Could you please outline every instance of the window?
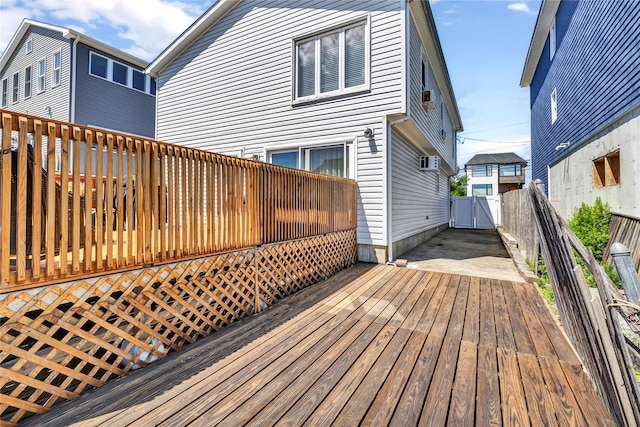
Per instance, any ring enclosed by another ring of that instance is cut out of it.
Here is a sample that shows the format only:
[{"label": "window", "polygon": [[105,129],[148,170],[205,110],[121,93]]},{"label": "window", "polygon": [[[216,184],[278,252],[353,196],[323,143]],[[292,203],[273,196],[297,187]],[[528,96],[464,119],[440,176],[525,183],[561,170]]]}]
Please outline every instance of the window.
[{"label": "window", "polygon": [[13,97],[12,96],[13,103],[17,103],[18,102],[19,80],[19,73],[14,73],[13,76],[13,85],[12,89]]},{"label": "window", "polygon": [[422,59],[421,76],[421,83],[422,89],[423,91],[428,90],[428,62],[426,59]]},{"label": "window", "polygon": [[491,177],[492,175],[492,165],[475,165],[473,166],[472,167],[472,176],[477,177]]},{"label": "window", "polygon": [[149,77],[150,81],[150,94],[152,95],[156,95],[156,90],[157,86],[156,79],[152,77]]},{"label": "window", "polygon": [[132,67],[103,56],[94,52],[90,52],[89,61],[89,74],[127,87],[148,94],[155,96],[156,92],[156,80],[144,74],[143,72]]},{"label": "window", "polygon": [[33,49],[33,44],[32,39],[28,39],[25,45],[25,49],[26,53],[27,54],[31,53]]},{"label": "window", "polygon": [[47,60],[43,59],[38,62],[38,92],[43,92],[45,89],[45,83],[46,65],[46,61]]},{"label": "window", "polygon": [[552,22],[551,25],[549,33],[550,49],[550,60],[552,60],[555,54],[556,48],[556,18],[554,17]]},{"label": "window", "polygon": [[551,94],[550,98],[551,104],[551,122],[553,125],[557,119],[557,91],[555,87]]},{"label": "window", "polygon": [[365,53],[366,49],[366,21],[295,42],[295,95],[296,99],[318,96],[325,94],[339,94],[364,88],[367,82],[368,57]]},{"label": "window", "polygon": [[301,147],[294,149],[280,150],[270,152],[267,158],[273,164],[294,168],[299,168],[318,173],[342,177],[348,177],[350,172],[349,147],[345,143],[325,146]]},{"label": "window", "polygon": [[297,149],[296,151],[291,151],[275,152],[271,153],[271,163],[274,164],[291,168],[298,168],[299,166],[298,157],[299,153]]},{"label": "window", "polygon": [[140,91],[145,92],[145,86],[146,78],[145,74],[139,71],[135,70],[133,70],[132,75],[132,87]]},{"label": "window", "polygon": [[519,164],[515,164],[511,165],[500,165],[499,168],[499,176],[520,176],[521,174],[521,165]]},{"label": "window", "polygon": [[492,184],[473,184],[472,187],[472,195],[475,196],[489,196],[493,195],[492,186]]},{"label": "window", "polygon": [[606,156],[593,161],[594,181],[594,187],[599,188],[606,186],[612,186],[620,183],[620,152],[617,151]]},{"label": "window", "polygon": [[7,106],[8,90],[8,81],[6,78],[2,80],[2,107],[6,107]]},{"label": "window", "polygon": [[52,87],[59,85],[61,81],[61,53],[60,51],[53,53],[53,66],[52,83]]},{"label": "window", "polygon": [[25,99],[30,97],[31,95],[31,90],[32,72],[32,68],[33,67],[29,66],[25,68],[25,75],[24,80],[25,78],[24,87],[24,97]]},{"label": "window", "polygon": [[108,65],[109,61],[107,58],[103,57],[91,52],[90,57],[90,74],[107,79],[108,77]]},{"label": "window", "polygon": [[121,84],[127,86],[128,84],[128,67],[117,62],[113,62],[113,81]]}]

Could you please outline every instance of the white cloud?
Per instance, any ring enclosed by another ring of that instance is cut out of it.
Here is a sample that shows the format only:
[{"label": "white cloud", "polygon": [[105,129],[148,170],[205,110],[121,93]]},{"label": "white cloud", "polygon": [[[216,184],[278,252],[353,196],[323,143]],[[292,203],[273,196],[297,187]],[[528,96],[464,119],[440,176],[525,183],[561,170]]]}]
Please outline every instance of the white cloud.
[{"label": "white cloud", "polygon": [[519,2],[515,3],[511,3],[506,7],[510,10],[532,14],[534,14],[533,13],[529,7],[525,2]]},{"label": "white cloud", "polygon": [[[109,0],[34,0],[28,1],[8,0],[12,3],[6,8],[3,0],[1,23],[2,27],[2,47],[6,46],[13,33],[23,18],[38,18],[36,14],[39,10],[40,20],[44,16],[63,23],[58,25],[74,28],[86,28],[85,34],[100,40],[100,34],[107,31],[131,42],[130,46],[122,49],[150,61],[193,22],[214,1],[210,0],[194,2],[174,0]],[[5,31],[10,34],[5,38]]]},{"label": "white cloud", "polygon": [[452,9],[448,9],[444,11],[443,14],[456,14],[457,12],[456,10]]},{"label": "white cloud", "polygon": [[0,8],[0,56],[17,30],[20,24],[24,18],[42,19],[43,13],[31,3],[24,4],[15,0],[2,0],[2,5]]}]

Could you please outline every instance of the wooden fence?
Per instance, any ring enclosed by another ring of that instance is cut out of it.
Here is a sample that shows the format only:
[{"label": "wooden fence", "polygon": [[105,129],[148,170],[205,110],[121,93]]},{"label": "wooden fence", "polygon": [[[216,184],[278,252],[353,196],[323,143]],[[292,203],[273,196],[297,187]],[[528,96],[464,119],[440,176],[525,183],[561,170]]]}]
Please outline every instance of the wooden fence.
[{"label": "wooden fence", "polygon": [[138,137],[0,110],[2,114],[2,157],[0,161],[0,293],[133,269],[279,242],[355,229],[357,221],[356,206],[357,186],[354,181],[181,147]]},{"label": "wooden fence", "polygon": [[613,263],[613,260],[610,254],[610,248],[613,243],[618,242],[622,243],[629,248],[636,270],[640,270],[640,218],[635,218],[614,213],[611,214],[611,222],[609,228],[609,242],[603,254],[603,258],[606,262]]},{"label": "wooden fence", "polygon": [[533,265],[537,266],[539,250],[539,237],[535,225],[535,220],[533,214],[529,192],[526,190],[512,190],[502,195],[502,222],[503,228],[517,240],[519,248],[525,248],[526,256]]},{"label": "wooden fence", "polygon": [[357,254],[356,227],[356,182],[147,140],[126,135],[2,111],[2,155],[0,162],[0,425],[13,425],[28,415],[46,412],[56,402],[75,398],[88,387],[99,387],[112,378],[162,357],[237,320],[267,308],[284,297],[328,277],[355,262]]},{"label": "wooden fence", "polygon": [[[640,393],[628,352],[624,336],[618,323],[616,307],[621,302],[613,298],[614,287],[589,250],[586,249],[540,191],[533,184],[529,189],[536,227],[539,235],[541,248],[563,326],[600,394],[608,406],[618,425],[637,426],[640,422]],[[593,299],[581,268],[576,262],[574,251],[585,263],[596,281],[600,298]]]}]

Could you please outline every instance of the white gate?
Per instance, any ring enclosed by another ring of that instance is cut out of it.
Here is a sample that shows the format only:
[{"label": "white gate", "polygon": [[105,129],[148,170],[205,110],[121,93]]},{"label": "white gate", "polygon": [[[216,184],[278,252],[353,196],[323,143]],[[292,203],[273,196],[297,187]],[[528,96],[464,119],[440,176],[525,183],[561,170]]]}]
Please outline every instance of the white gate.
[{"label": "white gate", "polygon": [[455,228],[495,229],[501,222],[501,197],[499,196],[484,196],[452,197],[451,214],[451,226]]}]

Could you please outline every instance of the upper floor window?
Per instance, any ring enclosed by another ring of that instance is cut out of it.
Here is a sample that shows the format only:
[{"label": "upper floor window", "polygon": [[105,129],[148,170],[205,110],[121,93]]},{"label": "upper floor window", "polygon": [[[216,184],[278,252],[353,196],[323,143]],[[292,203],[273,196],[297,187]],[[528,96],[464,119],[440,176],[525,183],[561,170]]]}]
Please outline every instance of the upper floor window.
[{"label": "upper floor window", "polygon": [[473,166],[472,167],[472,176],[475,177],[491,177],[492,175],[492,165],[475,165]]},{"label": "upper floor window", "polygon": [[421,64],[421,83],[422,89],[423,91],[428,90],[428,60],[423,58]]},{"label": "upper floor window", "polygon": [[360,22],[295,42],[295,99],[318,97],[325,95],[338,95],[352,91],[364,89],[368,79],[369,58],[366,54],[367,40],[367,22]]},{"label": "upper floor window", "polygon": [[29,66],[25,68],[24,87],[24,97],[25,99],[30,97],[31,95],[32,69],[32,66]]},{"label": "upper floor window", "polygon": [[551,94],[550,98],[551,106],[551,122],[553,125],[557,119],[557,90],[555,87]]},{"label": "upper floor window", "polygon": [[52,86],[56,86],[60,84],[61,80],[61,53],[60,51],[53,53],[53,65],[52,82]]},{"label": "upper floor window", "polygon": [[47,60],[43,59],[38,62],[38,92],[43,92],[45,89],[45,85],[46,65],[46,61]]},{"label": "upper floor window", "polygon": [[14,73],[13,76],[13,84],[12,91],[13,95],[12,99],[13,103],[17,103],[18,102],[19,80],[19,73]]},{"label": "upper floor window", "polygon": [[151,95],[155,95],[156,89],[156,83],[155,79],[132,67],[121,63],[101,55],[94,52],[90,52],[89,61],[89,74]]},{"label": "upper floor window", "polygon": [[27,54],[31,53],[33,49],[33,43],[32,39],[28,39],[25,45],[25,49],[26,53]]},{"label": "upper floor window", "polygon": [[2,107],[6,107],[7,106],[8,90],[8,81],[6,78],[2,80]]},{"label": "upper floor window", "polygon": [[549,33],[550,49],[550,60],[552,60],[555,54],[556,50],[556,18],[554,17],[552,22],[551,25]]},{"label": "upper floor window", "polygon": [[500,165],[499,170],[499,176],[520,176],[522,173],[522,168],[520,164],[514,164],[510,165]]},{"label": "upper floor window", "polygon": [[472,187],[472,195],[475,196],[492,196],[493,194],[492,184],[473,184]]}]

